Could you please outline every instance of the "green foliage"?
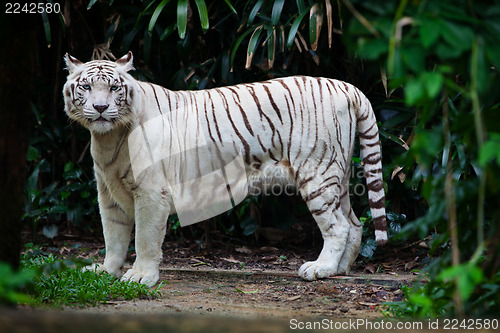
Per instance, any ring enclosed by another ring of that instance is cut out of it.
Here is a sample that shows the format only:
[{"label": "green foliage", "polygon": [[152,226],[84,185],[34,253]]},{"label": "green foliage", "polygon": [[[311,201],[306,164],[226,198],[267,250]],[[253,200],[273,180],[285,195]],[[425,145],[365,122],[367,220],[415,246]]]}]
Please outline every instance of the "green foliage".
[{"label": "green foliage", "polygon": [[34,276],[34,271],[27,269],[22,269],[16,273],[9,264],[0,261],[0,304],[10,304],[27,303],[31,302],[31,298],[22,291],[31,284]]},{"label": "green foliage", "polygon": [[500,79],[498,61],[500,2],[486,4],[482,2],[471,3],[446,1],[430,2],[388,1],[383,5],[370,1],[354,2],[375,32],[371,31],[362,21],[351,19],[348,23],[348,44],[351,50],[380,65],[387,76],[382,78],[391,100],[384,102],[384,107],[390,106],[391,117],[381,125],[381,135],[404,148],[396,155],[389,151],[393,168],[404,173],[404,180],[412,190],[416,190],[428,207],[426,214],[404,225],[399,238],[432,235],[431,254],[440,254],[427,269],[429,282],[423,286],[405,290],[407,301],[397,308],[404,313],[421,316],[456,315],[471,314],[470,309],[487,309],[498,306],[498,299],[492,303],[481,297],[479,291],[488,285],[498,292],[498,272],[478,265],[473,254],[482,247],[485,237],[491,237],[490,250],[498,246],[498,240],[492,237],[498,227],[495,222],[500,216],[496,203],[499,183],[498,142],[498,116],[500,96],[497,87]]},{"label": "green foliage", "polygon": [[[25,212],[22,219],[36,232],[41,229],[45,237],[50,238],[57,236],[59,228],[63,223],[74,227],[89,228],[96,224],[97,219],[96,212],[97,195],[95,182],[90,165],[85,165],[89,159],[83,158],[83,154],[76,163],[69,161],[72,153],[65,150],[73,145],[71,135],[67,125],[57,123],[53,117],[41,111],[41,107],[33,104],[33,120],[29,148],[27,156],[27,171],[28,177],[25,184]],[[74,135],[82,138],[83,143],[88,140],[88,132],[81,129]]]},{"label": "green foliage", "polygon": [[[406,290],[406,300],[399,309],[401,314],[429,316],[475,313],[498,308],[499,288],[498,268],[492,258],[500,250],[498,223],[500,212],[497,206],[500,181],[500,95],[499,90],[500,46],[500,1],[398,1],[356,0],[332,2],[328,0],[306,1],[259,0],[243,1],[92,1],[78,12],[79,24],[70,27],[79,40],[65,41],[61,45],[78,45],[79,58],[93,54],[102,58],[134,51],[137,78],[158,83],[173,89],[198,89],[296,74],[323,76],[346,80],[361,88],[369,97],[377,113],[382,144],[389,228],[393,241],[430,237],[430,254],[434,259],[426,269],[429,282]],[[62,108],[58,99],[49,95],[46,87],[53,86],[60,100],[60,90],[55,81],[50,84],[39,83],[40,99],[34,108],[35,121],[30,150],[26,218],[36,226],[46,227],[46,235],[55,234],[50,226],[68,221],[87,226],[96,219],[94,185],[91,180],[91,163],[85,151],[88,134],[66,126],[66,118],[50,117],[48,110]],[[289,202],[260,199],[248,199],[229,215],[230,227],[220,218],[216,224],[230,235],[251,235],[263,222],[252,211],[252,205],[258,206],[263,217],[270,217],[283,228],[301,220],[288,208]],[[366,196],[354,196],[352,201],[355,212],[364,218],[364,239],[360,254],[369,260],[375,249]],[[48,43],[54,44],[57,28],[65,35],[66,28],[59,14],[59,25],[44,17],[42,21]],[[484,260],[473,262],[474,254],[485,244]],[[183,237],[178,221],[171,218],[175,237]],[[362,183],[362,176],[351,179],[352,187]],[[359,165],[361,155],[356,151],[353,160]],[[72,215],[69,211],[75,206],[79,212]]]},{"label": "green foliage", "polygon": [[[48,238],[54,238],[57,234],[57,222],[64,221],[69,221],[77,226],[81,225],[85,218],[91,219],[96,213],[95,207],[97,202],[95,183],[95,179],[89,179],[83,175],[82,169],[76,167],[70,162],[65,163],[61,182],[53,182],[49,185],[41,189],[37,186],[42,173],[50,173],[50,165],[45,159],[41,159],[35,163],[26,185],[27,199],[24,219],[29,220],[35,229],[42,225],[44,235]],[[37,150],[31,145],[29,153],[28,160],[34,157],[33,151]]]},{"label": "green foliage", "polygon": [[35,278],[31,275],[33,282],[27,291],[32,300],[31,303],[37,305],[48,305],[57,307],[66,306],[81,306],[90,305],[95,306],[110,300],[127,300],[139,298],[159,297],[160,284],[153,289],[149,289],[144,285],[135,282],[125,281],[120,281],[108,273],[97,273],[90,271],[82,271],[83,266],[90,263],[89,260],[75,259],[58,259],[52,254],[45,255],[34,251],[28,251],[21,262],[27,271],[36,272]]},{"label": "green foliage", "polygon": [[461,295],[461,299],[465,302],[464,309],[469,317],[493,317],[497,315],[500,308],[498,301],[498,295],[500,292],[500,274],[498,271],[493,278],[489,279],[485,277],[482,268],[471,262],[468,262],[461,265],[448,267],[440,273],[437,277],[418,284],[412,287],[403,286],[402,289],[404,296],[404,301],[385,303],[383,312],[386,316],[393,317],[409,317],[418,318],[448,316],[455,314],[455,310],[453,306],[453,299],[456,287],[453,281],[458,278],[457,285]]},{"label": "green foliage", "polygon": [[[487,285],[482,271],[478,266],[479,255],[474,260],[458,266],[447,267],[431,280],[428,275],[413,287],[403,286],[402,289],[404,296],[404,300],[399,302],[386,303],[383,311],[386,316],[395,317],[412,317],[419,318],[444,316],[455,311],[453,308],[453,298],[455,290],[454,281],[457,281],[457,285],[463,301],[468,301],[479,283]],[[470,305],[470,309],[469,315],[473,315],[474,307]],[[488,314],[485,312],[477,314],[483,316]],[[491,304],[495,307],[495,301]]]}]

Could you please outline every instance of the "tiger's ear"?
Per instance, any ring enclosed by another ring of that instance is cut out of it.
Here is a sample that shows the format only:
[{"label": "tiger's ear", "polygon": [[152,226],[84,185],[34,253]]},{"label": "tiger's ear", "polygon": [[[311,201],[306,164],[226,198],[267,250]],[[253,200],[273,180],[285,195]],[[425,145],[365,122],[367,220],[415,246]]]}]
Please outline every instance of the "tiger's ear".
[{"label": "tiger's ear", "polygon": [[72,73],[79,67],[84,64],[81,61],[70,55],[68,54],[70,53],[66,53],[64,59],[65,59],[66,67],[70,74]]},{"label": "tiger's ear", "polygon": [[129,51],[126,55],[116,60],[116,63],[120,68],[126,72],[131,71],[129,70],[134,70],[133,63],[133,55],[131,51]]}]

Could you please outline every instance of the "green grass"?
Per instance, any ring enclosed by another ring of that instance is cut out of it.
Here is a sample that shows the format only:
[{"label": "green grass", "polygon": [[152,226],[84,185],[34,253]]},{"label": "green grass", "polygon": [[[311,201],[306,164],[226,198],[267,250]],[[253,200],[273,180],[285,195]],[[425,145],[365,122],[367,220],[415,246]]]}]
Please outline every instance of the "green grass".
[{"label": "green grass", "polygon": [[76,259],[59,259],[51,254],[46,255],[29,253],[23,256],[22,264],[25,270],[35,272],[32,282],[28,284],[25,289],[33,305],[47,305],[56,307],[69,306],[95,306],[111,300],[128,300],[140,298],[157,298],[161,296],[159,291],[161,284],[151,289],[139,283],[127,281],[120,281],[108,273],[97,273],[90,271],[82,271],[82,267],[89,263],[88,260]]}]

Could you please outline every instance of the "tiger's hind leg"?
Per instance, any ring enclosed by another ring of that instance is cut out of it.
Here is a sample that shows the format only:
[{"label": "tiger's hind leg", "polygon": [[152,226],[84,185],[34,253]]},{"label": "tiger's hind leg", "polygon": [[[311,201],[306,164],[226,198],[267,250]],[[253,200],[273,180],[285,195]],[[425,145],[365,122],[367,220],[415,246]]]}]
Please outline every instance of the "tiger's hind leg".
[{"label": "tiger's hind leg", "polygon": [[[317,173],[314,178],[310,179],[305,186],[299,186],[301,193],[309,208],[321,232],[324,241],[323,248],[317,260],[308,262],[302,265],[298,271],[298,275],[305,280],[310,281],[327,277],[333,275],[338,274],[339,266],[347,246],[350,227],[350,223],[345,216],[341,208],[340,201],[340,180],[344,177],[335,175],[328,177],[320,177]],[[325,182],[323,179],[329,179]]]},{"label": "tiger's hind leg", "polygon": [[349,169],[342,181],[342,192],[340,199],[341,208],[349,224],[349,231],[345,250],[339,264],[338,274],[349,274],[351,265],[353,264],[359,253],[362,235],[362,225],[354,213],[351,206],[349,194],[349,181],[350,171]]}]

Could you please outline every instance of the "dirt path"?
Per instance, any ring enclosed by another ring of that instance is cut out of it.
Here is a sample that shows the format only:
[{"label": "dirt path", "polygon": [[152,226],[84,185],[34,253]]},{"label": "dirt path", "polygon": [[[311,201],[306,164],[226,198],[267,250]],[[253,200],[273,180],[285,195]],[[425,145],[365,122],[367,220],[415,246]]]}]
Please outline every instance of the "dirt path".
[{"label": "dirt path", "polygon": [[[287,250],[270,247],[251,248],[226,246],[207,250],[196,245],[167,243],[164,247],[164,260],[161,266],[161,297],[157,299],[145,299],[129,301],[114,300],[96,307],[50,310],[28,309],[10,312],[0,309],[0,332],[111,332],[291,332],[291,320],[316,322],[324,320],[335,322],[344,322],[354,318],[377,319],[384,318],[381,310],[384,302],[401,300],[403,296],[399,288],[404,284],[411,284],[415,277],[408,269],[413,267],[414,254],[408,252],[408,259],[386,260],[364,264],[357,264],[351,276],[338,276],[319,281],[307,282],[297,277],[297,271],[302,263],[317,256],[318,249]],[[95,242],[76,245],[67,241],[54,247],[61,256],[98,257],[103,245]],[[133,255],[129,259],[131,263],[135,259]]]},{"label": "dirt path", "polygon": [[162,298],[155,300],[113,301],[98,307],[85,309],[84,311],[94,313],[150,313],[196,315],[245,319],[282,319],[319,317],[351,318],[377,318],[383,316],[380,310],[383,302],[401,299],[400,285],[410,283],[414,276],[408,275],[371,274],[333,277],[322,281],[306,282],[297,277],[296,273],[282,270],[265,271],[251,270],[223,270],[204,267],[186,269],[163,267],[161,274],[162,285],[161,290]]},{"label": "dirt path", "polygon": [[[218,269],[201,265],[193,268],[162,267],[161,274],[161,298],[149,300],[111,301],[98,307],[78,308],[67,308],[63,310],[36,310],[7,311],[0,309],[0,332],[90,332],[94,333],[105,332],[187,332],[236,332],[240,333],[251,332],[290,332],[298,330],[296,325],[311,323],[321,325],[346,323],[360,319],[375,320],[384,316],[380,311],[382,302],[401,299],[400,285],[412,283],[413,275],[367,274],[356,273],[350,276],[340,276],[313,282],[306,282],[297,277],[296,272],[282,269],[267,270],[245,269],[238,270]],[[316,332],[325,331],[325,326],[318,326],[316,330],[302,329],[298,331]],[[335,330],[330,326],[327,331]],[[358,329],[346,331],[358,332]]]}]

